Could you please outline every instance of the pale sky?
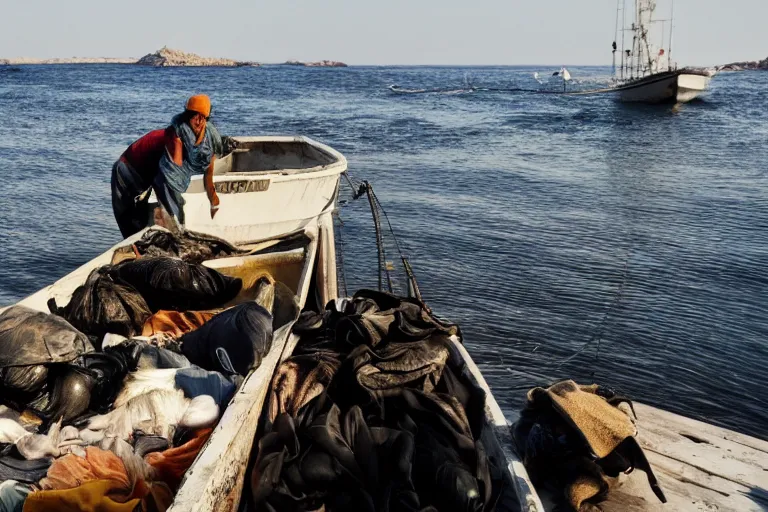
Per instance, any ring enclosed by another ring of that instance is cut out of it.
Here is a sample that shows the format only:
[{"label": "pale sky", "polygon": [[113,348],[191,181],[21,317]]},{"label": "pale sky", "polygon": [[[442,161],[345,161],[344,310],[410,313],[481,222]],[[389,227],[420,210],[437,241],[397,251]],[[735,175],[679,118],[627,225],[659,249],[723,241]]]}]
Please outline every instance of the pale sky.
[{"label": "pale sky", "polygon": [[[616,0],[279,0],[205,1],[139,0],[0,0],[0,57],[138,57],[166,46],[207,56],[271,62],[330,59],[355,64],[513,65],[518,64],[610,64],[610,45],[614,38]],[[710,65],[768,57],[768,0],[675,0],[674,59],[682,65]],[[668,16],[670,0],[658,0],[660,15]]]}]

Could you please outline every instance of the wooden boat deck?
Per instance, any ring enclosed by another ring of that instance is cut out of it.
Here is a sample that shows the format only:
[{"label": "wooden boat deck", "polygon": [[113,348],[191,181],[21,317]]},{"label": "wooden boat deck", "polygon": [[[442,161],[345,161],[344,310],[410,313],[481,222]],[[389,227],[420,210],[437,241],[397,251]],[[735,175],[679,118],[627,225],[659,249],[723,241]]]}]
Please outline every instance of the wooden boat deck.
[{"label": "wooden boat deck", "polygon": [[667,497],[667,504],[661,504],[652,493],[642,472],[633,472],[621,486],[612,492],[609,500],[599,505],[605,512],[622,511],[768,511],[768,442],[641,404],[635,404],[641,443]]},{"label": "wooden boat deck", "polygon": [[[677,512],[768,511],[768,442],[639,403],[634,403],[640,442],[667,498],[667,503],[662,505],[651,490],[644,472],[638,470],[622,477],[621,484],[612,490],[607,500],[599,503],[595,509],[605,512]],[[539,512],[555,510],[552,497],[537,489],[541,503],[540,508],[534,505],[522,508],[528,512]],[[518,418],[512,417],[510,423]]]},{"label": "wooden boat deck", "polygon": [[608,500],[600,504],[599,508],[606,512],[665,511],[768,511],[768,442],[648,406],[635,403],[638,420],[639,440],[669,501],[665,504],[660,503],[650,489],[644,472],[634,471],[621,486],[612,491]]}]

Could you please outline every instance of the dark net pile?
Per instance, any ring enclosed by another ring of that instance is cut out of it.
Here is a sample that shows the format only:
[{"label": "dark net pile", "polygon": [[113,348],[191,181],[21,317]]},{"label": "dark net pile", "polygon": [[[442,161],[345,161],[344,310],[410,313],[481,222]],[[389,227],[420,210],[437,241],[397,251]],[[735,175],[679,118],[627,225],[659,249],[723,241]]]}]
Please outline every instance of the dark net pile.
[{"label": "dark net pile", "polygon": [[222,239],[210,235],[188,231],[181,233],[174,233],[163,230],[149,230],[140,239],[130,246],[118,249],[115,253],[115,259],[131,259],[141,256],[165,256],[176,257],[192,263],[201,263],[207,260],[237,255],[248,252],[237,248]]},{"label": "dark net pile", "polygon": [[484,393],[465,382],[451,354],[449,337],[456,329],[433,318],[419,301],[363,289],[350,300],[331,301],[322,314],[304,312],[293,330],[302,337],[292,357],[280,365],[272,381],[266,422],[258,438],[247,497],[251,511],[493,511],[501,488],[499,466],[489,457],[479,437],[483,422]]}]

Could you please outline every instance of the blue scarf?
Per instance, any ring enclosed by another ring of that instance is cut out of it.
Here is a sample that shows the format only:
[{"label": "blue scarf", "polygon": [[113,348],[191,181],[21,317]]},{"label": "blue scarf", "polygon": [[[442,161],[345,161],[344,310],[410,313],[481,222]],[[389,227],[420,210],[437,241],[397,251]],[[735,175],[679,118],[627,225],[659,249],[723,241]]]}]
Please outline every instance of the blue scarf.
[{"label": "blue scarf", "polygon": [[206,123],[205,134],[200,144],[195,144],[197,137],[188,123],[181,121],[181,113],[173,118],[171,123],[183,146],[182,166],[178,166],[166,150],[159,161],[159,172],[154,183],[154,187],[159,199],[168,212],[174,215],[183,222],[183,213],[182,209],[184,201],[180,194],[185,192],[189,185],[193,174],[204,174],[209,167],[214,155],[221,155],[223,151],[223,146],[220,134],[211,122]]},{"label": "blue scarf", "polygon": [[180,120],[181,114],[174,117],[171,123],[177,135],[181,139],[183,146],[183,161],[181,166],[176,165],[166,150],[162,157],[159,165],[161,174],[168,185],[177,193],[184,193],[190,184],[192,174],[204,174],[211,162],[214,154],[222,154],[222,143],[220,135],[213,124],[209,122],[206,125],[206,132],[200,144],[195,145],[197,137],[188,123]]}]

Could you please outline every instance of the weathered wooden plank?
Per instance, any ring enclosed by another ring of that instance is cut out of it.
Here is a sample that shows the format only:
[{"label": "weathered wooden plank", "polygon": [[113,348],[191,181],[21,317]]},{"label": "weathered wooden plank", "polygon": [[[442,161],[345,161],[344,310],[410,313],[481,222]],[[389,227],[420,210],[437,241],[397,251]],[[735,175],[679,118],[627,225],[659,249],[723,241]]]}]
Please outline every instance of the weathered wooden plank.
[{"label": "weathered wooden plank", "polygon": [[668,500],[667,504],[661,504],[649,488],[645,474],[637,470],[628,476],[621,486],[613,490],[608,500],[598,506],[606,512],[632,511],[768,511],[768,445],[761,440],[645,405],[636,403],[635,407],[638,417],[639,439]]},{"label": "weathered wooden plank", "polygon": [[[768,489],[768,453],[748,446],[760,446],[761,441],[753,438],[647,406],[637,403],[638,426],[641,446],[646,450],[686,464],[705,473],[735,482],[746,487]],[[735,438],[743,442],[734,442]]]},{"label": "weathered wooden plank", "polygon": [[694,468],[657,454],[647,454],[667,498],[667,504],[660,503],[649,487],[644,473],[636,471],[629,475],[620,486],[612,491],[607,501],[599,504],[599,508],[605,512],[706,511],[766,511],[765,505],[750,496],[752,490],[729,481],[705,474],[697,474]]},{"label": "weathered wooden plank", "polygon": [[[642,404],[637,404],[636,411],[640,420],[645,425],[651,426],[655,425],[662,426],[677,433],[690,434],[705,439],[714,444],[718,444],[722,440],[742,445],[762,453],[758,454],[764,464],[768,464],[768,441],[763,440],[682,416],[667,411]],[[729,444],[725,449],[733,447]]]}]

